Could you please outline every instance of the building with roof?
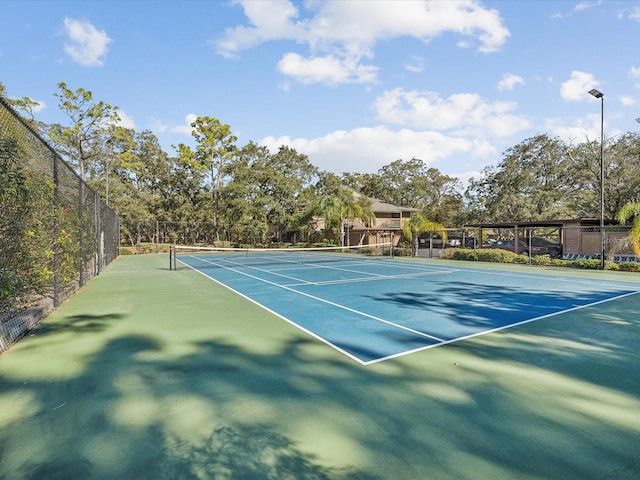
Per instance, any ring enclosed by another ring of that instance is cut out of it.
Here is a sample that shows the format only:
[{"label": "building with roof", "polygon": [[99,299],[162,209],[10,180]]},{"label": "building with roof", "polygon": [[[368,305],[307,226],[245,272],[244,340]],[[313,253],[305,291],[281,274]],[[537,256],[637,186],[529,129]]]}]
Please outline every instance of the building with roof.
[{"label": "building with roof", "polygon": [[[411,214],[419,211],[419,209],[394,205],[361,194],[353,191],[354,199],[367,198],[371,204],[371,210],[374,215],[373,221],[370,225],[357,218],[344,218],[337,243],[348,246],[363,245],[374,245],[391,242],[396,247],[402,238],[402,228],[405,223],[410,220]],[[327,238],[331,234],[326,230],[323,219],[318,219],[313,236],[317,238]]]}]

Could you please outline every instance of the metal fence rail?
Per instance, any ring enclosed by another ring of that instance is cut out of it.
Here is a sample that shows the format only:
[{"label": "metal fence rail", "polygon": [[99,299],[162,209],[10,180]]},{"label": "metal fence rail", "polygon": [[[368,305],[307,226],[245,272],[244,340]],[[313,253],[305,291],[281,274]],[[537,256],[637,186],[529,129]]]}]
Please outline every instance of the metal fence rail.
[{"label": "metal fence rail", "polygon": [[10,345],[39,323],[41,319],[117,257],[119,244],[119,218],[55,151],[41,138],[37,132],[0,97],[0,352],[8,349]]}]

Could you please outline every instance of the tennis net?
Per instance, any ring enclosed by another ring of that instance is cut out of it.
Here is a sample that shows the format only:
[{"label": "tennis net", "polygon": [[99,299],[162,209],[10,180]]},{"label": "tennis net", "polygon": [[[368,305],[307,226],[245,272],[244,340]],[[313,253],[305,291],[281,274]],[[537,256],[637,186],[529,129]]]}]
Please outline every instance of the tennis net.
[{"label": "tennis net", "polygon": [[371,257],[390,257],[394,255],[391,243],[383,243],[383,244],[336,247],[319,247],[259,248],[205,247],[174,245],[170,250],[170,269],[176,270],[178,258],[198,258],[213,266],[258,266],[262,265],[311,264],[327,262],[334,262],[360,260]]}]

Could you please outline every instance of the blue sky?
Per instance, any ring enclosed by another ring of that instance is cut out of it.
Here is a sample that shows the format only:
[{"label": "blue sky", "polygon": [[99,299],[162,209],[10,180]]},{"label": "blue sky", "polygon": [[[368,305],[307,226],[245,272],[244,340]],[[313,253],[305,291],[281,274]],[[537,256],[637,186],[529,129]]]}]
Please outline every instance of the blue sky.
[{"label": "blue sky", "polygon": [[266,1],[4,1],[0,5],[0,79],[10,97],[29,97],[41,103],[35,117],[43,122],[65,122],[53,95],[59,82],[90,90],[95,98],[119,107],[123,125],[153,132],[170,155],[179,143],[193,145],[188,124],[197,116],[213,116],[230,125],[241,146],[251,140],[276,149],[287,144],[308,155],[311,163],[326,171],[371,173],[398,159],[420,158],[443,173],[466,179],[500,160],[505,150],[536,134],[546,133],[574,143],[600,138],[600,102],[586,93],[593,87],[604,92],[605,136],[639,130],[640,104],[640,1],[436,1],[406,0]]}]

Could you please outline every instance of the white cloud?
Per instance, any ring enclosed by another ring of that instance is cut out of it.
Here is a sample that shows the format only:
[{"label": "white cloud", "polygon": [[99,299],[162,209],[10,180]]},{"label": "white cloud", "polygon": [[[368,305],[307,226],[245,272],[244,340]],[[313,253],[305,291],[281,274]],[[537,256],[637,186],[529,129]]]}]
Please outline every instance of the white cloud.
[{"label": "white cloud", "polygon": [[624,95],[620,97],[620,100],[623,106],[632,106],[636,104],[636,101],[634,97]]},{"label": "white cloud", "polygon": [[150,121],[149,129],[157,134],[158,133],[163,133],[169,130],[169,125],[161,120],[156,118],[152,117]]},{"label": "white cloud", "polygon": [[556,136],[568,143],[577,143],[584,142],[588,140],[599,139],[600,135],[601,122],[601,118],[599,114],[590,114],[585,117],[575,120],[573,124],[569,124],[566,119],[548,119],[546,123],[545,128],[554,136]]},{"label": "white cloud", "polygon": [[358,128],[348,131],[334,131],[322,137],[310,139],[301,138],[293,139],[287,136],[279,137],[269,137],[262,139],[260,143],[267,146],[271,151],[276,151],[281,145],[288,145],[309,156],[313,164],[322,170],[338,173],[349,172],[373,173],[391,162],[399,159],[408,160],[412,158],[419,158],[427,164],[459,154],[464,154],[470,157],[477,157],[495,153],[493,147],[487,142],[446,135],[430,131],[415,131],[407,129],[393,130],[384,126]]},{"label": "white cloud", "polygon": [[226,29],[222,39],[214,43],[217,53],[226,57],[235,57],[238,52],[269,41],[288,39],[300,40],[305,37],[305,29],[303,24],[298,24],[295,20],[299,15],[297,8],[289,0],[274,0],[269,2],[261,1],[240,1],[234,2],[242,5],[250,26],[240,26]]},{"label": "white cloud", "polygon": [[406,91],[400,88],[391,91],[387,91],[378,96],[374,104],[378,119],[384,122],[420,129],[426,128],[442,131],[451,131],[459,135],[469,136],[474,135],[482,137],[507,137],[531,127],[527,118],[509,113],[517,107],[514,103],[500,102],[488,103],[478,95],[466,93],[452,95],[447,98],[442,98],[434,92]]},{"label": "white cloud", "polygon": [[482,177],[482,172],[477,170],[472,171],[467,171],[454,175],[461,181],[463,189],[466,189],[469,185],[471,178],[477,179]]},{"label": "white cloud", "polygon": [[99,31],[89,22],[77,20],[69,18],[64,18],[64,30],[70,42],[65,44],[64,49],[65,53],[70,56],[72,60],[85,66],[91,67],[102,66],[104,62],[104,57],[108,50],[108,46],[112,41],[104,31]]},{"label": "white cloud", "polygon": [[634,87],[640,89],[640,67],[631,67],[631,68],[628,73],[629,77],[634,80],[639,80],[635,83]]},{"label": "white cloud", "polygon": [[332,56],[304,58],[297,54],[293,53],[287,53],[278,64],[278,69],[284,74],[297,79],[303,83],[325,83],[330,85],[334,85],[346,83],[369,83],[375,81],[377,69],[377,67],[360,65],[348,59],[340,59]]},{"label": "white cloud", "polygon": [[136,125],[135,122],[132,117],[130,117],[127,113],[122,110],[119,109],[117,113],[120,119],[117,123],[120,126],[129,129],[136,129]]},{"label": "white cloud", "polygon": [[45,102],[40,100],[36,100],[31,98],[28,100],[30,100],[35,103],[34,104],[31,108],[31,112],[34,114],[38,113],[44,110],[47,106]]},{"label": "white cloud", "polygon": [[409,71],[413,73],[421,73],[424,69],[424,58],[420,56],[414,55],[404,64],[404,68]]},{"label": "white cloud", "polygon": [[517,75],[509,73],[503,74],[503,76],[498,85],[498,89],[501,91],[509,90],[513,90],[517,84],[524,84],[523,78]]},{"label": "white cloud", "polygon": [[629,18],[632,20],[640,21],[640,6],[636,6],[629,15]]},{"label": "white cloud", "polygon": [[[36,100],[32,98],[26,97],[29,101],[34,102],[33,105],[30,105],[28,111],[32,114],[34,115],[44,110],[47,106],[45,102],[40,100]],[[16,100],[22,100],[18,97],[10,97],[11,99]]]},{"label": "white cloud", "polygon": [[579,3],[574,7],[574,11],[579,12],[584,11],[590,8],[601,5],[602,1],[598,0],[600,1],[588,1]]},{"label": "white cloud", "polygon": [[38,113],[44,110],[46,107],[47,106],[45,102],[40,100],[35,100],[31,99],[35,102],[36,102],[36,106],[35,104],[32,109],[33,113]]},{"label": "white cloud", "polygon": [[566,101],[578,101],[583,100],[589,97],[588,93],[592,88],[597,88],[600,84],[591,73],[577,71],[573,71],[569,80],[562,83],[560,93],[562,98]]},{"label": "white cloud", "polygon": [[186,115],[184,119],[185,123],[181,125],[170,127],[168,130],[172,133],[178,133],[184,135],[190,136],[193,129],[192,130],[191,124],[197,119],[198,115],[191,113]]},{"label": "white cloud", "polygon": [[[348,1],[310,2],[305,4],[307,17],[301,18],[300,12],[292,2],[285,0],[265,2],[261,1],[241,0],[235,3],[242,5],[249,24],[226,29],[224,35],[214,45],[219,54],[228,57],[237,56],[241,51],[269,41],[287,40],[306,45],[309,50],[308,56],[289,52],[281,59],[279,67],[284,74],[291,75],[303,82],[326,81],[331,84],[353,82],[375,82],[377,68],[370,65],[360,65],[363,58],[373,59],[373,49],[379,41],[400,37],[413,37],[426,42],[445,33],[451,33],[465,37],[465,46],[476,44],[479,51],[487,53],[499,50],[510,35],[497,10],[491,10],[474,0],[448,2],[379,0],[374,2],[361,0]],[[312,76],[302,75],[301,67],[311,67],[316,71]]]}]

